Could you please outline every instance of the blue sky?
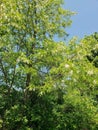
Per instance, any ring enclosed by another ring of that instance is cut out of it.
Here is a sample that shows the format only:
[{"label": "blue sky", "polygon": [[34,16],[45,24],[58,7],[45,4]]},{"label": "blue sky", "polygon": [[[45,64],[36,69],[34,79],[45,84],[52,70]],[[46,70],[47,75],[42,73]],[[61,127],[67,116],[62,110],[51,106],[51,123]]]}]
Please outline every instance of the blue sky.
[{"label": "blue sky", "polygon": [[95,32],[98,32],[98,0],[65,0],[65,9],[69,9],[69,10],[77,12],[78,13],[74,16],[72,18],[73,23],[72,23],[71,27],[67,29],[67,33],[71,34],[70,35],[70,37],[77,36],[81,38],[85,36],[83,35],[89,35]]}]

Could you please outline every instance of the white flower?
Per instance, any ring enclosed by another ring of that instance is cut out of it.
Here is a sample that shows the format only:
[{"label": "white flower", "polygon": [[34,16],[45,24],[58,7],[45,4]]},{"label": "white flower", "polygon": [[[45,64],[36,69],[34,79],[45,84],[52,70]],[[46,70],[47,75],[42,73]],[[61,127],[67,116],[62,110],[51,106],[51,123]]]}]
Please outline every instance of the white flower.
[{"label": "white flower", "polygon": [[94,70],[90,70],[86,73],[89,75],[93,75],[94,72],[92,71]]},{"label": "white flower", "polygon": [[63,80],[60,82],[64,83],[66,81]]},{"label": "white flower", "polygon": [[67,64],[65,64],[65,68],[69,68],[70,66]]},{"label": "white flower", "polygon": [[98,48],[98,44],[96,44],[94,49]]},{"label": "white flower", "polygon": [[97,82],[96,81],[95,79],[93,82],[93,83],[95,86]]}]

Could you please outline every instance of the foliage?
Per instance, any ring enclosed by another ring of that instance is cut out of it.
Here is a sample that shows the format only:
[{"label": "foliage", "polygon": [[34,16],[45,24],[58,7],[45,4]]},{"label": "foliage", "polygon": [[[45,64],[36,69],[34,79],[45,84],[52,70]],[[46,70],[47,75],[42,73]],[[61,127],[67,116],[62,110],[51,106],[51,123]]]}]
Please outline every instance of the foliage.
[{"label": "foliage", "polygon": [[65,130],[98,130],[98,102],[97,97],[98,93],[98,69],[94,65],[92,61],[87,57],[92,56],[92,47],[97,50],[98,41],[91,36],[87,37],[82,40],[78,42],[76,37],[69,41],[69,44],[65,44],[64,42],[56,42],[54,37],[61,38],[66,38],[67,34],[65,28],[71,24],[70,16],[74,13],[69,11],[62,8],[63,0],[45,0],[41,1],[37,0],[8,0],[2,0],[0,7],[1,8],[0,39],[0,129],[3,130]]}]

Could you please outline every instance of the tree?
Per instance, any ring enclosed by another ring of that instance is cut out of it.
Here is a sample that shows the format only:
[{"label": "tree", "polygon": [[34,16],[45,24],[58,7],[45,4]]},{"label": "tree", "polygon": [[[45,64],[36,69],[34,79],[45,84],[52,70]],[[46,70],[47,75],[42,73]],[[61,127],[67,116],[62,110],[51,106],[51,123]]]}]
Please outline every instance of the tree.
[{"label": "tree", "polygon": [[[71,24],[70,16],[74,14],[69,11],[62,8],[63,0],[46,0],[42,1],[36,0],[11,0],[7,1],[3,0],[0,5],[1,11],[0,37],[1,35],[0,42],[0,96],[1,100],[0,107],[0,112],[1,117],[0,121],[1,129],[3,130],[7,129],[8,130],[30,129],[34,130],[49,129],[55,129],[56,126],[54,122],[54,116],[52,115],[54,106],[57,104],[58,98],[54,96],[54,90],[57,89],[55,95],[57,96],[59,91],[58,90],[58,86],[57,81],[53,82],[53,78],[57,80],[63,75],[57,74],[51,72],[53,68],[57,68],[63,61],[65,48],[63,43],[55,42],[54,37],[66,37],[67,33],[65,32],[65,28]],[[55,87],[56,84],[56,88]]]},{"label": "tree", "polygon": [[97,130],[98,128],[98,121],[97,123],[98,117],[98,103],[96,100],[95,96],[97,92],[98,86],[98,70],[87,58],[87,56],[92,49],[92,44],[90,44],[92,40],[93,39],[87,40],[85,40],[85,38],[80,41],[77,41],[76,38],[73,38],[69,43],[69,44],[66,49],[66,59],[59,67],[57,72],[62,71],[63,78],[62,79],[60,82],[60,85],[65,85],[64,88],[64,92],[63,99],[64,101],[61,108],[61,105],[59,109],[60,114],[59,115],[56,113],[58,117],[59,120],[62,121],[62,127],[61,124],[59,129],[78,130],[85,130],[83,129],[90,130]]},{"label": "tree", "polygon": [[[82,40],[86,43],[85,44],[89,46],[89,51],[87,55],[87,60],[91,63],[92,63],[94,67],[98,68],[98,34],[96,31],[95,33],[89,36],[87,36]],[[97,85],[96,88],[93,94],[94,94],[94,97],[97,102],[98,102],[98,91],[97,93],[98,89],[97,91]]]},{"label": "tree", "polygon": [[0,37],[1,35],[0,42],[0,129],[3,130],[65,130],[98,130],[98,103],[95,97],[95,93],[97,89],[98,85],[98,70],[93,63],[88,60],[88,55],[92,53],[92,47],[97,47],[98,41],[91,37],[84,38],[80,41],[77,41],[76,38],[71,39],[67,45],[63,42],[56,42],[54,38],[66,38],[67,33],[65,32],[65,28],[71,24],[70,17],[73,13],[62,8],[62,0],[45,0],[41,1],[37,0],[14,0],[5,1],[7,0],[2,0],[0,7],[1,11]]},{"label": "tree", "polygon": [[97,67],[98,67],[98,62],[97,57],[98,59],[97,55],[98,57],[98,46],[97,48],[98,44],[97,46],[98,40],[98,33],[96,32],[90,36],[86,36],[85,39],[88,43],[90,38],[91,39],[92,39],[90,43],[91,44],[93,45],[91,49],[91,53],[89,53],[89,55],[87,57],[90,62],[93,62],[94,66]]}]

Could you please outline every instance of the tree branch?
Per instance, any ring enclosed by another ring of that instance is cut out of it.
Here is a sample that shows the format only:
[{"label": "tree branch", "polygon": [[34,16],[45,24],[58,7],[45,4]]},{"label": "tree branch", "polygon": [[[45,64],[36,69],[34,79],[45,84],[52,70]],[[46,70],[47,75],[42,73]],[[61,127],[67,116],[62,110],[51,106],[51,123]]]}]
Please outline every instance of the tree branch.
[{"label": "tree branch", "polygon": [[6,85],[8,86],[7,75],[7,74],[4,68],[2,61],[2,59],[0,59],[1,69],[2,73],[3,73]]}]

